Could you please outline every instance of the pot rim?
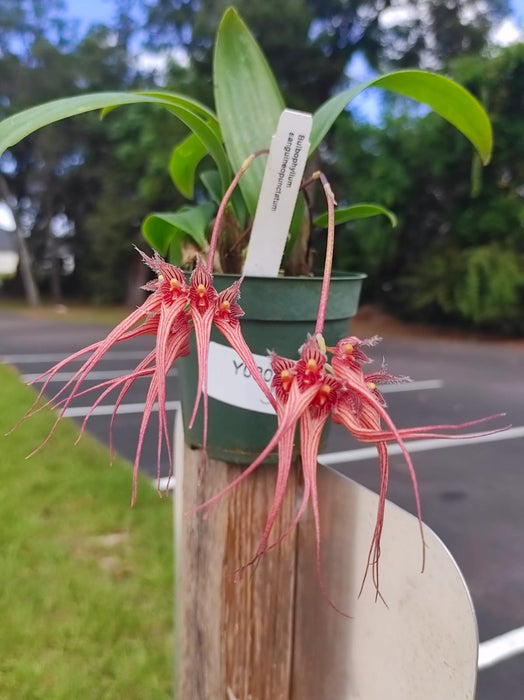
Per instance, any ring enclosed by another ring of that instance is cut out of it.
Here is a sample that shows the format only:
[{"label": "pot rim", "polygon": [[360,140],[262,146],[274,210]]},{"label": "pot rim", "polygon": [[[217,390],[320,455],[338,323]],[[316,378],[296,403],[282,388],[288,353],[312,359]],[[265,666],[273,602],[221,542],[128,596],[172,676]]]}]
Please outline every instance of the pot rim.
[{"label": "pot rim", "polygon": [[[297,281],[303,282],[309,280],[318,282],[323,280],[323,275],[311,275],[293,276],[279,275],[275,277],[259,276],[245,276],[239,273],[233,273],[213,272],[213,278],[222,278],[234,280],[241,278],[244,280],[263,280],[267,281],[272,280],[282,283]],[[367,273],[333,270],[331,276],[331,281],[338,280],[363,280],[368,277]],[[187,277],[191,275],[191,271],[184,271]]]}]

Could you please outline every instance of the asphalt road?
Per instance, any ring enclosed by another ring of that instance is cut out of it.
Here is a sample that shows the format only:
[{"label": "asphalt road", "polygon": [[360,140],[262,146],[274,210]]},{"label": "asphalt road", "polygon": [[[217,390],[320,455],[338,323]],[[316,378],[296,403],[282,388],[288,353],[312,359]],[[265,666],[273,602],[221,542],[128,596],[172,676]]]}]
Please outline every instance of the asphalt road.
[{"label": "asphalt road", "polygon": [[[373,352],[379,366],[384,355],[393,374],[407,374],[416,382],[406,391],[396,391],[386,394],[390,412],[398,427],[444,423],[457,423],[504,411],[508,417],[495,425],[511,424],[512,428],[489,441],[423,444],[412,451],[422,497],[423,519],[445,542],[458,563],[468,583],[477,613],[481,642],[524,627],[524,507],[524,473],[522,455],[524,444],[524,344],[448,340],[439,336],[424,339],[388,338]],[[65,355],[102,337],[108,329],[101,326],[36,321],[0,311],[0,358],[16,366],[24,377],[31,378]],[[377,462],[373,452],[351,439],[341,427],[333,426],[321,459],[375,491],[378,484]],[[524,645],[521,652],[479,672],[477,700],[520,700],[524,694]],[[147,384],[140,379],[124,399],[128,412],[118,417],[113,438],[117,451],[133,461],[138,431]],[[150,339],[138,339],[117,347],[96,369],[100,372],[120,374],[133,368],[151,345]],[[389,499],[414,512],[412,489],[402,457],[392,454]],[[156,476],[156,439],[152,431],[144,447],[140,468]],[[89,431],[106,443],[108,438],[108,414],[91,417]],[[175,372],[168,378],[168,400],[174,404],[179,396]],[[82,415],[91,402],[88,395],[72,403],[73,410]],[[13,407],[13,422],[27,407]],[[168,459],[165,454],[161,465],[164,476],[168,471]],[[52,385],[53,392],[61,387],[58,382]],[[98,375],[98,382],[111,375]]]}]

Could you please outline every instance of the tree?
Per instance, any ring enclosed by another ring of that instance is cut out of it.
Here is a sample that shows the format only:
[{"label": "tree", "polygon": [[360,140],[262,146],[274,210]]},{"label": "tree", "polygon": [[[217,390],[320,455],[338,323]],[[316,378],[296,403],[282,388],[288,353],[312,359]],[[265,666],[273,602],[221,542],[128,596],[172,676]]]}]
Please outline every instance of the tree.
[{"label": "tree", "polygon": [[[101,299],[120,301],[125,299],[125,279],[133,259],[132,242],[140,242],[140,221],[152,208],[164,207],[167,193],[173,193],[167,174],[168,157],[165,146],[182,137],[183,132],[168,115],[143,119],[139,110],[132,110],[115,120],[111,115],[102,123],[97,115],[88,115],[47,128],[25,140],[6,154],[0,165],[17,219],[22,223],[24,240],[30,251],[39,284],[59,300],[61,292],[63,254],[74,255],[76,272],[68,278],[68,289]],[[48,4],[34,0],[30,4],[12,1],[0,20],[1,49],[0,60],[0,110],[2,117],[27,106],[87,90],[108,90],[139,86],[142,77],[132,63],[127,46],[130,36],[125,18],[119,17],[114,29],[101,26],[92,27],[82,39],[75,38],[74,28],[52,18],[62,5],[58,2]],[[66,236],[57,237],[56,220],[65,221]],[[101,284],[102,277],[119,281],[119,285]],[[100,255],[101,242],[105,236],[104,254]],[[132,132],[132,148],[125,147]]]},{"label": "tree", "polygon": [[340,125],[335,146],[338,153],[339,179],[349,183],[351,198],[380,200],[399,215],[400,225],[393,235],[373,219],[361,228],[338,233],[339,266],[354,268],[359,262],[370,275],[371,294],[404,315],[471,324],[506,332],[522,332],[524,325],[521,311],[524,300],[524,212],[522,185],[524,178],[524,144],[520,136],[524,127],[524,44],[504,48],[494,58],[468,57],[456,62],[453,71],[455,78],[483,99],[494,126],[495,147],[492,160],[480,177],[465,145],[445,124],[429,115],[418,119],[408,116],[387,118],[383,128],[346,122]]},{"label": "tree", "polygon": [[[432,67],[445,65],[450,58],[468,51],[476,51],[485,45],[488,31],[496,19],[508,13],[508,0],[487,0],[484,4],[471,0],[451,0],[443,4],[440,0],[407,0],[394,4],[389,0],[302,0],[253,2],[249,0],[237,0],[234,4],[259,42],[291,106],[310,109],[318,106],[341,84],[347,82],[347,67],[352,57],[359,51],[374,70],[403,65]],[[231,4],[228,0],[185,0],[159,0],[154,3],[143,3],[146,14],[147,44],[153,50],[183,47],[197,75],[210,81],[213,37],[224,9]]]},{"label": "tree", "polygon": [[[73,28],[60,18],[60,13],[64,8],[63,3],[57,0],[45,4],[39,0],[23,3],[19,0],[6,0],[0,20],[0,74],[2,114],[26,106],[46,95],[54,79],[69,87],[71,83],[68,63],[58,47],[67,47],[70,43]],[[40,141],[43,146],[42,150],[35,149],[36,139],[29,140],[22,147],[15,149],[0,164],[3,175],[3,189],[18,224],[17,231],[23,254],[21,272],[29,302],[34,303],[37,297],[30,262],[29,247],[34,257],[37,251],[46,245],[52,213],[52,202],[55,197],[52,173],[43,157],[46,149],[49,157],[54,149],[44,146],[46,139],[45,135]],[[56,45],[52,45],[48,37],[52,37]],[[50,165],[56,164],[50,156]],[[30,233],[35,234],[30,241]]]},{"label": "tree", "polygon": [[425,69],[441,70],[447,67],[453,59],[464,55],[480,53],[486,45],[489,31],[496,22],[508,15],[510,8],[507,0],[491,0],[481,3],[469,0],[404,0],[391,6],[383,12],[379,20],[386,32],[381,35],[386,39],[381,48],[382,56],[385,62],[393,65],[411,67],[415,65]]}]

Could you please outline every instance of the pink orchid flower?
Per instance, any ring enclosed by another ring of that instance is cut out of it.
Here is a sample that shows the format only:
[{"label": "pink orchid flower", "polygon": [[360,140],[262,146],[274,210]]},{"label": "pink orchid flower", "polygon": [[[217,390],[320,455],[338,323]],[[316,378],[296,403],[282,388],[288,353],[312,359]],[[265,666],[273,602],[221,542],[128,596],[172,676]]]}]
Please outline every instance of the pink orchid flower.
[{"label": "pink orchid flower", "polygon": [[[262,463],[277,445],[279,449],[278,471],[274,499],[257,552],[248,564],[252,563],[283,539],[292,527],[273,544],[268,546],[271,531],[283,501],[292,461],[294,438],[299,421],[309,406],[317,406],[324,402],[323,397],[329,393],[331,380],[326,374],[325,367],[326,357],[319,349],[314,339],[310,339],[302,346],[300,359],[296,362],[272,354],[271,363],[274,374],[271,386],[275,392],[278,427],[275,433],[264,449],[252,463],[234,480],[225,488],[203,504],[198,506],[196,510],[209,507],[220,500],[224,495],[233,489]],[[297,521],[308,502],[311,491],[311,481],[308,477],[302,505],[296,519]],[[323,425],[329,414],[321,419]],[[307,454],[312,453],[309,448]]]},{"label": "pink orchid flower", "polygon": [[[145,432],[156,402],[159,410],[157,461],[159,470],[162,443],[164,437],[169,451],[169,440],[166,411],[166,377],[177,358],[189,354],[189,334],[194,328],[199,370],[197,395],[191,421],[195,418],[201,394],[204,398],[204,430],[203,441],[205,449],[207,433],[207,359],[211,329],[213,323],[239,355],[272,405],[276,406],[275,400],[261,374],[242,334],[239,319],[244,314],[238,303],[241,279],[219,294],[213,287],[212,276],[200,260],[193,272],[188,286],[183,271],[166,262],[156,252],[153,258],[141,253],[144,260],[157,274],[157,278],[143,287],[152,293],[142,305],[125,319],[102,340],[72,354],[48,370],[35,381],[44,380],[43,386],[35,402],[22,419],[24,420],[43,408],[38,402],[53,377],[70,362],[87,354],[91,354],[73,376],[44,406],[53,405],[61,410],[47,438],[32,454],[38,451],[47,443],[72,400],[91,391],[102,390],[85,419],[81,434],[95,407],[113,390],[121,388],[111,419],[110,430],[111,435],[116,413],[125,395],[133,383],[141,377],[151,377],[139,434],[134,469],[132,503],[136,500],[138,468]],[[145,334],[154,334],[156,339],[155,349],[149,353],[132,372],[84,390],[83,384],[94,367],[115,344]]]},{"label": "pink orchid flower", "polygon": [[[133,502],[135,501],[138,466],[145,430],[156,401],[159,405],[158,462],[160,464],[160,447],[163,435],[167,436],[167,419],[165,409],[165,378],[175,360],[179,357],[189,353],[188,339],[190,328],[185,309],[189,300],[189,290],[182,271],[166,262],[156,253],[153,258],[141,253],[144,262],[156,272],[157,278],[145,285],[145,289],[152,293],[141,306],[124,319],[102,340],[78,351],[56,364],[35,381],[45,380],[36,401],[22,419],[24,420],[43,407],[38,408],[37,403],[53,377],[70,362],[90,353],[89,357],[66,384],[43,406],[54,405],[60,408],[60,412],[47,438],[32,454],[38,451],[47,443],[72,400],[92,390],[105,388],[86,417],[80,435],[93,410],[109,392],[123,385],[111,418],[111,429],[118,406],[134,381],[141,377],[151,376],[142,423],[139,434],[133,481]],[[90,372],[115,344],[147,334],[155,334],[156,346],[132,372],[86,390],[81,389]]]},{"label": "pink orchid flower", "polygon": [[[422,555],[422,571],[425,563],[425,546],[422,525],[420,496],[414,467],[404,441],[416,438],[430,438],[453,439],[471,437],[471,435],[459,436],[440,432],[444,430],[461,430],[484,422],[499,416],[491,416],[478,420],[455,425],[436,425],[398,429],[393,422],[386,410],[386,403],[376,384],[410,381],[408,377],[396,377],[387,373],[385,367],[374,373],[365,375],[359,363],[367,363],[370,359],[361,351],[361,346],[374,346],[380,339],[376,337],[362,340],[354,336],[340,340],[332,350],[333,354],[331,364],[335,375],[342,382],[344,389],[340,394],[332,413],[333,421],[342,424],[358,441],[375,443],[379,459],[380,473],[379,502],[375,528],[368,556],[368,561],[361,588],[363,588],[369,568],[372,572],[372,578],[377,597],[380,596],[379,583],[379,572],[380,546],[389,474],[389,461],[387,447],[387,442],[394,441],[399,445],[408,468],[412,483],[423,548]],[[382,422],[386,423],[387,429],[382,429]]]},{"label": "pink orchid flower", "polygon": [[[271,363],[274,374],[272,384],[277,404],[278,428],[260,455],[235,479],[221,491],[193,510],[196,511],[214,505],[254,471],[278,444],[279,458],[274,497],[257,550],[246,566],[256,562],[264,553],[276,546],[294,529],[309,503],[312,507],[315,527],[317,571],[320,586],[330,605],[340,612],[329,598],[321,573],[321,538],[320,515],[316,477],[320,442],[323,429],[330,416],[334,422],[342,424],[359,441],[376,443],[380,467],[380,489],[376,523],[361,591],[370,568],[377,597],[381,597],[379,585],[379,569],[380,547],[389,472],[387,443],[394,440],[399,444],[412,480],[423,548],[422,570],[424,566],[425,548],[422,525],[420,497],[414,468],[404,441],[416,438],[433,438],[456,439],[457,435],[440,432],[444,430],[456,431],[479,424],[503,414],[456,425],[437,425],[398,429],[387,412],[384,400],[377,388],[377,384],[409,380],[405,377],[394,377],[383,370],[365,375],[360,364],[372,361],[361,350],[362,346],[376,345],[378,337],[361,340],[355,337],[343,339],[333,348],[323,348],[323,339],[317,336],[309,338],[301,349],[301,356],[298,362],[272,354]],[[300,450],[304,489],[301,503],[292,521],[274,542],[270,543],[270,535],[283,501],[291,467],[295,434],[298,424],[300,428]],[[331,364],[327,365],[327,352],[333,352]],[[476,436],[498,432],[494,430]],[[459,436],[467,439],[471,434]]]},{"label": "pink orchid flower", "polygon": [[[95,407],[115,388],[119,391],[111,419],[110,435],[118,408],[134,382],[143,376],[150,379],[134,463],[132,504],[136,501],[138,468],[146,428],[156,403],[159,407],[157,454],[159,466],[163,440],[169,445],[166,409],[166,376],[177,358],[189,354],[189,335],[194,328],[198,363],[198,385],[191,420],[193,424],[203,394],[204,414],[203,444],[205,453],[208,422],[207,372],[210,337],[213,324],[238,354],[276,411],[278,423],[275,433],[259,456],[230,485],[194,510],[210,507],[252,473],[277,445],[279,458],[274,497],[259,545],[250,563],[255,562],[293,530],[309,503],[312,507],[315,527],[317,571],[321,589],[333,608],[322,579],[320,555],[321,533],[317,483],[318,452],[323,429],[329,417],[341,424],[359,441],[375,443],[379,457],[380,475],[379,506],[363,584],[370,568],[377,597],[380,596],[379,583],[380,546],[389,473],[387,442],[397,442],[406,461],[413,485],[423,547],[423,569],[425,552],[419,493],[414,468],[404,441],[417,437],[457,437],[441,430],[454,431],[481,423],[489,418],[458,425],[438,425],[398,429],[390,417],[377,384],[407,380],[389,375],[384,367],[376,373],[364,374],[362,366],[371,361],[362,348],[374,346],[379,340],[378,336],[368,339],[349,337],[328,348],[322,335],[326,313],[334,245],[334,195],[322,173],[315,173],[313,179],[321,179],[328,203],[328,238],[323,282],[315,331],[302,346],[298,361],[271,354],[273,393],[269,390],[243,337],[239,320],[244,313],[238,303],[241,278],[220,294],[214,287],[212,273],[218,234],[227,203],[239,179],[257,154],[246,161],[232,182],[220,204],[210,242],[207,266],[199,259],[188,283],[182,270],[166,262],[156,252],[153,257],[140,253],[157,277],[143,288],[151,293],[144,303],[119,324],[102,340],[78,351],[58,363],[38,379],[45,379],[39,396],[22,420],[39,410],[38,401],[54,376],[71,361],[90,355],[70,380],[45,405],[60,407],[60,413],[49,435],[39,449],[45,445],[72,400],[92,391],[101,391],[84,421],[80,435]],[[132,372],[84,390],[83,384],[94,367],[115,344],[146,334],[155,336],[155,346]],[[304,488],[302,500],[291,523],[274,541],[270,542],[273,527],[283,502],[292,463],[295,434],[299,427]]]},{"label": "pink orchid flower", "polygon": [[[406,461],[413,485],[422,543],[422,569],[424,568],[425,548],[422,524],[420,498],[415,471],[404,441],[417,437],[438,437],[452,439],[456,435],[442,434],[441,430],[459,430],[485,421],[496,416],[457,425],[435,425],[416,428],[398,429],[387,412],[385,402],[376,385],[387,382],[410,381],[405,377],[395,377],[386,372],[385,367],[374,373],[365,375],[361,366],[372,361],[361,348],[375,346],[380,338],[361,339],[353,337],[343,339],[333,348],[327,348],[322,335],[327,306],[334,239],[334,198],[330,187],[322,174],[318,172],[317,177],[322,180],[328,203],[328,239],[323,284],[314,336],[308,338],[300,351],[300,359],[296,361],[271,354],[271,363],[274,374],[272,385],[275,395],[278,426],[273,436],[259,456],[235,479],[225,488],[192,512],[209,507],[217,502],[253,472],[278,444],[279,456],[274,498],[257,550],[248,565],[254,563],[267,551],[277,545],[293,530],[309,503],[312,507],[315,527],[317,573],[320,586],[330,605],[340,612],[330,599],[322,578],[320,549],[321,541],[320,513],[316,477],[319,447],[323,429],[329,417],[341,424],[358,440],[376,443],[380,468],[380,482],[379,503],[376,522],[361,590],[370,568],[377,597],[382,597],[379,588],[379,570],[380,546],[389,473],[387,442],[396,440]],[[294,437],[298,425],[300,425],[300,449],[304,489],[301,503],[290,525],[270,544],[269,539],[284,498],[292,461]],[[328,352],[333,356],[328,365]]]},{"label": "pink orchid flower", "polygon": [[198,379],[197,394],[189,426],[191,428],[196,417],[201,395],[203,396],[204,406],[203,444],[204,450],[207,443],[208,411],[207,379],[208,365],[208,358],[211,330],[213,323],[241,358],[254,379],[272,405],[276,406],[274,398],[262,376],[254,358],[242,334],[239,319],[244,313],[237,302],[240,295],[240,287],[242,280],[238,280],[225,290],[219,293],[214,289],[211,274],[199,260],[191,277],[190,294],[191,315],[195,332],[198,361]]},{"label": "pink orchid flower", "polygon": [[[189,337],[191,330],[195,331],[198,367],[198,384],[191,424],[195,419],[202,394],[204,398],[204,419],[203,442],[205,452],[208,421],[207,372],[210,336],[213,323],[239,355],[272,405],[276,408],[276,403],[241,332],[239,319],[244,313],[238,303],[241,281],[238,280],[227,289],[218,293],[213,285],[212,269],[218,234],[227,203],[239,179],[257,154],[253,154],[244,164],[233,180],[220,205],[212,233],[207,266],[199,259],[187,284],[184,271],[163,260],[156,252],[152,258],[139,251],[144,261],[156,274],[156,278],[143,287],[150,295],[142,305],[123,320],[102,340],[79,350],[58,363],[34,381],[44,380],[38,397],[19,423],[46,406],[52,405],[60,410],[54,425],[46,439],[32,454],[38,451],[47,443],[72,400],[92,391],[102,390],[84,420],[79,438],[94,409],[113,390],[120,389],[111,418],[110,429],[110,448],[113,453],[112,432],[115,416],[124,397],[134,382],[143,377],[150,378],[139,434],[133,473],[132,503],[136,501],[139,463],[146,430],[156,403],[159,414],[157,448],[158,478],[160,474],[161,451],[164,438],[170,456],[166,406],[166,377],[177,358],[189,354]],[[115,344],[150,333],[155,336],[155,349],[147,354],[132,372],[83,390],[83,384],[94,367]],[[39,401],[53,378],[63,367],[85,355],[89,356],[66,384],[42,406],[38,406]]]}]

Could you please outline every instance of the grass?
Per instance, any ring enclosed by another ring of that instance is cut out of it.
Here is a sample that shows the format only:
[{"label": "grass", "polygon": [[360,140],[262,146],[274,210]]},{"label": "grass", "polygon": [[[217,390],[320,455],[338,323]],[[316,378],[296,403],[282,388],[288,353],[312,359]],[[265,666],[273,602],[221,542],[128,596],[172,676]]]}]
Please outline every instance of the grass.
[{"label": "grass", "polygon": [[27,461],[24,457],[44,439],[54,419],[48,410],[40,412],[7,437],[3,437],[31,403],[34,392],[21,384],[14,370],[0,365],[0,621],[0,696],[3,700],[20,699],[41,700],[160,699],[172,697],[173,622],[172,525],[170,498],[161,499],[145,479],[140,485],[137,505],[130,509],[131,481],[130,464],[117,459],[110,468],[108,451],[88,435],[74,448],[78,427],[65,419],[45,449]]},{"label": "grass", "polygon": [[107,306],[73,302],[68,302],[64,305],[57,305],[45,302],[37,307],[30,307],[22,300],[7,299],[3,297],[0,301],[0,309],[12,312],[25,317],[39,320],[62,321],[68,323],[84,323],[109,325],[114,326],[130,312],[129,308],[122,306]]}]

